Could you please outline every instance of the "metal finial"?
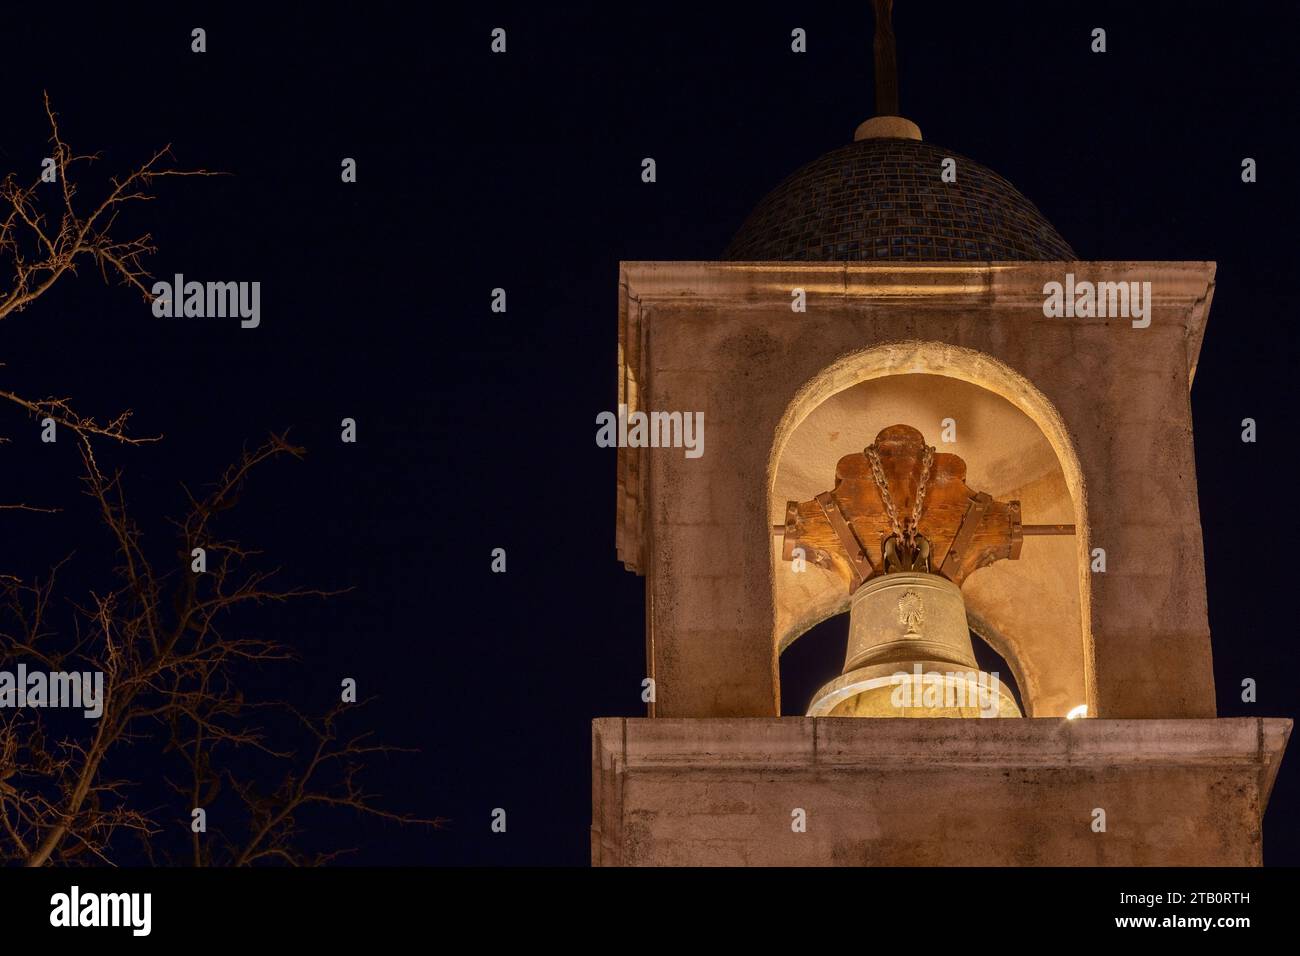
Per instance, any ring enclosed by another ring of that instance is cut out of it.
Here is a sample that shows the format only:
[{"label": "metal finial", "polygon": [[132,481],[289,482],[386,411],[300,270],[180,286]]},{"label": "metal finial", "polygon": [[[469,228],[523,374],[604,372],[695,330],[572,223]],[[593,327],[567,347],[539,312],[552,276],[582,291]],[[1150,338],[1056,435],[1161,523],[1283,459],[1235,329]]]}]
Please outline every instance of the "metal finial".
[{"label": "metal finial", "polygon": [[893,0],[874,0],[875,24],[874,44],[876,116],[900,116],[899,105],[896,48],[892,24],[892,12]]}]

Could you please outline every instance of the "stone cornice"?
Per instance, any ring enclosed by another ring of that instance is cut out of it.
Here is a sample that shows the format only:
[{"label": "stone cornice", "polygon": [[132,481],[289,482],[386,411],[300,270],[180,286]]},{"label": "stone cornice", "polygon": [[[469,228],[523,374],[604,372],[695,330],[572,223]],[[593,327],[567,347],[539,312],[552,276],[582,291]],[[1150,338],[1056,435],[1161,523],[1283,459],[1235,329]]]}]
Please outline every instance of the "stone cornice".
[{"label": "stone cornice", "polygon": [[1292,728],[1290,718],[1146,719],[1079,719],[1046,718],[945,720],[892,718],[785,718],[600,718],[593,722],[593,742],[605,765],[625,770],[693,769],[884,769],[890,767],[1055,767],[1152,765],[1258,765],[1265,800]]},{"label": "stone cornice", "polygon": [[671,301],[767,301],[769,296],[780,293],[783,302],[795,285],[812,294],[882,299],[942,297],[1019,305],[1043,303],[1043,285],[1072,273],[1081,281],[1150,281],[1156,304],[1163,307],[1189,307],[1206,299],[1213,291],[1215,262],[1108,261],[963,263],[759,262],[639,261],[620,263],[620,280],[628,295],[644,303]]}]

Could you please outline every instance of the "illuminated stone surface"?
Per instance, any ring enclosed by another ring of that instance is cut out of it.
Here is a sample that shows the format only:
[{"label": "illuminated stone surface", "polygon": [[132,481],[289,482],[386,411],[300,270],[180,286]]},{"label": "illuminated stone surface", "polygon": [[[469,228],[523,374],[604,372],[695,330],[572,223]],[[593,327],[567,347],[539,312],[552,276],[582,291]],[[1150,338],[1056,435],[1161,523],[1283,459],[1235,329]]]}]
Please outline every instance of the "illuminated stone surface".
[{"label": "illuminated stone surface", "polygon": [[[1038,496],[1029,520],[1070,521],[1080,530],[1073,538],[1027,543],[1022,559],[977,571],[963,589],[975,631],[987,625],[1001,639],[989,641],[1013,669],[1029,716],[1061,716],[1082,703],[1099,717],[1214,717],[1215,707],[1189,392],[1214,283],[1214,264],[1148,262],[931,264],[624,262],[620,282],[620,402],[632,408],[703,410],[707,452],[698,460],[655,449],[619,448],[617,548],[626,565],[647,575],[649,674],[656,682],[655,716],[714,717],[774,716],[779,713],[778,654],[799,632],[846,607],[848,597],[819,579],[820,569],[794,576],[779,560],[770,528],[802,489],[775,486],[791,451],[805,457],[817,443],[795,443],[801,423],[834,397],[859,386],[919,375],[956,380],[969,388],[951,393],[959,402],[987,392],[989,402],[959,405],[955,416],[971,426],[986,408],[1000,417],[961,450],[982,485],[995,494],[1027,487]],[[1043,287],[1069,270],[1078,275],[1153,282],[1152,323],[1142,330],[1116,319],[1054,319],[1043,316]],[[808,312],[791,312],[791,288],[807,290]],[[1092,548],[1106,549],[1107,572],[1091,573]],[[826,471],[797,467],[821,484]],[[866,444],[879,425],[864,422]],[[1000,401],[1017,419],[993,410]]]},{"label": "illuminated stone surface", "polygon": [[[1112,865],[1260,865],[1262,839],[1261,817],[1292,722],[1284,719],[1152,720],[717,719],[605,719],[593,722],[593,865]],[[806,832],[793,832],[791,815],[798,808],[806,814]],[[1106,812],[1106,832],[1093,832],[1094,810]]]}]

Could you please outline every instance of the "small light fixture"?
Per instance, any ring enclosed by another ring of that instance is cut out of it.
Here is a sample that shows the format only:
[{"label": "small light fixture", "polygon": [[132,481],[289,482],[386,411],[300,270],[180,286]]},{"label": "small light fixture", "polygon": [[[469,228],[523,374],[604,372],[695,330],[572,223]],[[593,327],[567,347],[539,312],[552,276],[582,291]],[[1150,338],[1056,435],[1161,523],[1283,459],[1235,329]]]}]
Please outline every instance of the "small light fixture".
[{"label": "small light fixture", "polygon": [[1086,704],[1075,707],[1066,714],[1066,720],[1071,720],[1086,717],[1088,709]]}]

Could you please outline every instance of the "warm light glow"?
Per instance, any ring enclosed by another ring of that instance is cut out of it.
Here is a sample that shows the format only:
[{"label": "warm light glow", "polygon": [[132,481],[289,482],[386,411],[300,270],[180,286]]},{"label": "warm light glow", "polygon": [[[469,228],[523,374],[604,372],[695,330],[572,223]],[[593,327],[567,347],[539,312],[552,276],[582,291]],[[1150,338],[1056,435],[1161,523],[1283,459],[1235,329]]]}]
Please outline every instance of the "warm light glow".
[{"label": "warm light glow", "polygon": [[1086,717],[1088,708],[1086,704],[1084,705],[1080,705],[1067,712],[1066,719],[1071,720]]}]

